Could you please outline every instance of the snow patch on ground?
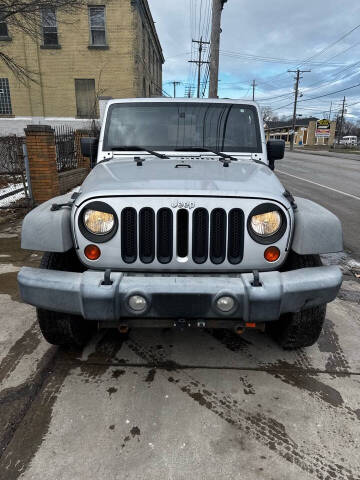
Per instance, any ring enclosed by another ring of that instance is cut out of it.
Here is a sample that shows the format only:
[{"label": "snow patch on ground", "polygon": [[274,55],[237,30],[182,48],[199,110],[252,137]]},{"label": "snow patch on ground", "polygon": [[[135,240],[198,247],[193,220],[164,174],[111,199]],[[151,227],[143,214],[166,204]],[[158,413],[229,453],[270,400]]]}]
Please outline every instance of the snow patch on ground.
[{"label": "snow patch on ground", "polygon": [[339,265],[343,273],[343,274],[347,274],[356,275],[356,273],[360,272],[360,262],[353,259],[350,255],[345,252],[338,252],[340,253],[327,254],[321,255],[322,260],[325,265]]},{"label": "snow patch on ground", "polygon": [[[10,207],[12,203],[13,203],[23,198],[25,198],[25,191],[22,191],[17,193],[13,195],[0,200],[0,207]],[[0,197],[5,194],[9,193],[23,187],[23,183],[19,183],[17,184],[13,184],[7,187],[1,188],[0,189]]]}]

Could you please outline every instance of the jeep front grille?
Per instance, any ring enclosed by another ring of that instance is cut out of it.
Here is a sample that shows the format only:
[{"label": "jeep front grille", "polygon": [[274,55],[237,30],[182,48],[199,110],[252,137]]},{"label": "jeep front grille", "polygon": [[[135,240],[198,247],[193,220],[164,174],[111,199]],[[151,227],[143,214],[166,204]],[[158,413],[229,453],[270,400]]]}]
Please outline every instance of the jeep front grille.
[{"label": "jeep front grille", "polygon": [[122,210],[121,217],[121,243],[122,257],[125,263],[132,263],[136,261],[137,257],[137,213],[135,209],[130,207]]},{"label": "jeep front grille", "polygon": [[144,264],[152,264],[156,258],[160,264],[169,264],[175,257],[180,264],[191,260],[196,264],[204,264],[208,260],[215,265],[222,265],[226,260],[233,265],[240,264],[243,258],[244,242],[244,212],[236,207],[228,212],[221,208],[216,208],[209,212],[206,208],[197,208],[193,210],[181,209],[175,212],[168,208],[161,208],[157,211],[149,207],[142,208],[138,213],[134,208],[126,207],[121,211],[121,257],[126,264],[133,264],[138,260]]},{"label": "jeep front grille", "polygon": [[166,264],[171,262],[173,255],[173,214],[170,208],[161,208],[157,214],[157,256],[159,263]]}]

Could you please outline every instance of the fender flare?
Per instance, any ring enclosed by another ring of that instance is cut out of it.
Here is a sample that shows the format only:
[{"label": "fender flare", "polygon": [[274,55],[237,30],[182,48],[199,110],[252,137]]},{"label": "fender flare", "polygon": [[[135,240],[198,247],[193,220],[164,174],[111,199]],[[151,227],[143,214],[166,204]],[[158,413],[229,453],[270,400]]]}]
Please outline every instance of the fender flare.
[{"label": "fender flare", "polygon": [[32,250],[46,252],[65,252],[69,250],[73,247],[73,239],[71,231],[71,208],[67,207],[63,207],[55,211],[51,211],[52,204],[57,203],[66,203],[71,201],[72,192],[65,195],[55,197],[43,203],[28,213],[23,220],[21,236],[21,248],[28,250]]},{"label": "fender flare", "polygon": [[294,233],[292,241],[292,250],[300,255],[333,253],[343,251],[343,235],[341,222],[338,217],[328,210],[320,205],[310,200],[299,197],[294,197],[297,207],[294,216]]}]

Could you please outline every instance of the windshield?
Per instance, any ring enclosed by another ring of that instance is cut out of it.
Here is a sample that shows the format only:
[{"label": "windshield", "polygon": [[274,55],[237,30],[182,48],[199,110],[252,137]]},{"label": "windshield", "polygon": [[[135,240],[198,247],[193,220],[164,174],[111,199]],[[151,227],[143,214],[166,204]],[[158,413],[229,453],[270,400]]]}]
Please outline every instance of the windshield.
[{"label": "windshield", "polygon": [[124,147],[138,145],[154,150],[167,151],[205,149],[216,151],[262,153],[259,123],[256,107],[250,105],[211,103],[188,103],[180,102],[165,103],[144,103],[114,104],[109,107],[104,136],[103,150],[114,150],[118,148],[124,150]]}]

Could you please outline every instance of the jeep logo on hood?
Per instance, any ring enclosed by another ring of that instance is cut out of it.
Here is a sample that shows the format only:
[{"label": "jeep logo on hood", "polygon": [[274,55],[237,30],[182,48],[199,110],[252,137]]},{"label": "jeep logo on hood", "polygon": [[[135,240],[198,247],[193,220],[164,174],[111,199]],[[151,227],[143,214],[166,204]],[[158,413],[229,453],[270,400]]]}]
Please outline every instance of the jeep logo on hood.
[{"label": "jeep logo on hood", "polygon": [[191,209],[195,208],[195,202],[185,201],[174,200],[171,204],[172,208],[180,208]]}]

